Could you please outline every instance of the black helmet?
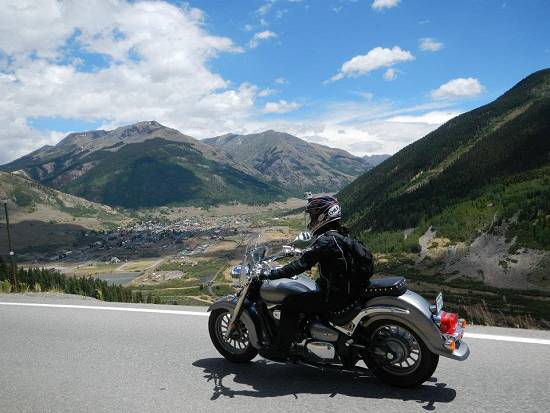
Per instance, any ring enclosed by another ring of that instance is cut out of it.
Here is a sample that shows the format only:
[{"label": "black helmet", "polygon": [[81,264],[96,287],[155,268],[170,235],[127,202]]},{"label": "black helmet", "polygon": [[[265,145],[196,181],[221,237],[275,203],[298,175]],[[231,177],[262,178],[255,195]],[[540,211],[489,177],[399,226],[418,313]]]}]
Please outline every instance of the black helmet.
[{"label": "black helmet", "polygon": [[306,220],[307,228],[315,234],[322,227],[329,223],[341,220],[341,209],[338,200],[331,196],[321,196],[319,197],[315,197],[309,198],[305,213],[306,213]]}]

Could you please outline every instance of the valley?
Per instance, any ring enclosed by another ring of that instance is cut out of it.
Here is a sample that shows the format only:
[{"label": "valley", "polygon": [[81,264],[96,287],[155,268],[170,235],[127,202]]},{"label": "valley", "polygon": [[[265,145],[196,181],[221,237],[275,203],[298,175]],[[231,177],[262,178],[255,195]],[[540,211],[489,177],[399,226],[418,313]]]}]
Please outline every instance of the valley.
[{"label": "valley", "polygon": [[[336,193],[344,210],[344,224],[376,254],[376,276],[403,274],[414,288],[431,299],[442,289],[450,306],[477,323],[523,327],[550,328],[550,140],[550,69],[528,76],[494,102],[456,117],[389,158],[384,155],[360,158],[346,152],[307,142],[288,134],[271,130],[250,135],[228,134],[200,141],[153,121],[140,122],[113,130],[73,133],[54,146],[48,146],[0,167],[0,198],[7,199],[17,260],[24,268],[51,268],[69,277],[94,277],[131,289],[128,297],[150,302],[205,305],[233,290],[235,267],[239,265],[247,238],[262,233],[273,246],[288,244],[303,227],[303,191]],[[0,251],[8,251],[5,236],[0,236]]]}]

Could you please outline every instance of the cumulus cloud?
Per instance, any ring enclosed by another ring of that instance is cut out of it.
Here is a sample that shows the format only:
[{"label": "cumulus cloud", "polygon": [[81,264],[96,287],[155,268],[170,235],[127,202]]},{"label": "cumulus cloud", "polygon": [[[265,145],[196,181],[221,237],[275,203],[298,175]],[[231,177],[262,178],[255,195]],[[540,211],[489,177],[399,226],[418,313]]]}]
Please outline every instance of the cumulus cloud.
[{"label": "cumulus cloud", "polygon": [[279,113],[277,114],[287,113],[299,109],[301,106],[301,104],[294,102],[288,102],[285,100],[280,100],[277,102],[266,102],[263,112],[266,113]]},{"label": "cumulus cloud", "polygon": [[399,46],[395,46],[391,49],[387,48],[377,47],[371,50],[365,55],[358,55],[347,61],[343,64],[339,72],[330,79],[330,83],[344,78],[345,77],[356,77],[364,75],[372,71],[385,67],[389,67],[401,62],[404,62],[414,60],[414,56],[409,51],[403,50]]},{"label": "cumulus cloud", "polygon": [[[0,16],[0,54],[6,57],[0,66],[0,122],[3,126],[0,132],[0,162],[4,162],[47,143],[54,143],[57,135],[32,129],[30,120],[39,117],[100,121],[110,124],[124,124],[146,119],[154,119],[198,137],[229,131],[249,116],[259,91],[256,86],[246,83],[234,85],[210,69],[208,61],[223,53],[238,53],[242,51],[230,38],[210,35],[205,29],[203,12],[186,6],[179,7],[166,2],[103,1],[97,0],[82,2],[47,0],[34,1],[12,0],[5,5]],[[81,59],[93,58],[105,63],[93,68],[74,59],[75,49]]]},{"label": "cumulus cloud", "polygon": [[267,97],[275,94],[278,92],[274,89],[270,88],[266,88],[259,91],[258,94],[259,97]]},{"label": "cumulus cloud", "polygon": [[259,7],[257,11],[258,15],[263,16],[267,14],[268,14],[272,7],[274,2],[275,1],[271,0]]},{"label": "cumulus cloud", "polygon": [[432,91],[431,94],[432,98],[437,99],[453,99],[474,97],[482,93],[485,89],[478,79],[470,77],[468,78],[461,78],[453,79],[442,85],[438,88]]},{"label": "cumulus cloud", "polygon": [[251,48],[255,48],[262,42],[268,39],[272,38],[277,37],[276,33],[272,32],[272,31],[267,30],[265,31],[255,33],[251,40],[249,41],[248,46]]},{"label": "cumulus cloud", "polygon": [[374,0],[372,3],[371,7],[376,10],[381,10],[385,8],[391,8],[396,6],[399,4],[400,0]]},{"label": "cumulus cloud", "polygon": [[397,77],[396,69],[390,68],[388,69],[387,69],[383,76],[385,80],[390,81],[395,80]]},{"label": "cumulus cloud", "polygon": [[433,52],[441,50],[444,46],[443,43],[437,41],[432,38],[426,37],[428,38],[423,38],[419,39],[419,45],[421,50]]}]

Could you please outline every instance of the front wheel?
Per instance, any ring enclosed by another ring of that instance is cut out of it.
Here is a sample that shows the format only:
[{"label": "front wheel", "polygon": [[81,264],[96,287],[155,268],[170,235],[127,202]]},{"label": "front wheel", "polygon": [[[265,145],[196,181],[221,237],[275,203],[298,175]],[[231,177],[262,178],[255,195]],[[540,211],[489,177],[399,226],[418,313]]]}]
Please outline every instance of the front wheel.
[{"label": "front wheel", "polygon": [[387,320],[383,320],[374,323],[368,327],[363,335],[368,344],[368,349],[363,360],[376,377],[388,384],[399,387],[411,387],[421,384],[431,377],[438,365],[439,356],[431,352],[415,332],[408,327],[398,322]]},{"label": "front wheel", "polygon": [[256,349],[250,343],[247,327],[240,320],[237,326],[227,339],[226,334],[229,327],[229,323],[231,318],[231,313],[225,309],[221,309],[212,312],[209,317],[209,332],[212,342],[221,355],[230,361],[238,363],[245,363],[250,361],[258,354]]}]

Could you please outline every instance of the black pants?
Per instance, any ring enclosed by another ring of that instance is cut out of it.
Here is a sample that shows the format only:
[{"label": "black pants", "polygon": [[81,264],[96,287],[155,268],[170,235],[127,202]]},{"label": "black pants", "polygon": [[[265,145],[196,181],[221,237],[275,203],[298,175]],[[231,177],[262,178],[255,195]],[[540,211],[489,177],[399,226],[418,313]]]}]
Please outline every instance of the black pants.
[{"label": "black pants", "polygon": [[285,298],[282,303],[282,310],[278,333],[274,341],[275,346],[282,351],[288,351],[291,345],[298,325],[299,313],[314,314],[318,314],[333,311],[343,307],[347,301],[347,296],[339,294],[333,294],[327,302],[325,292],[307,292],[305,293],[291,295]]}]

